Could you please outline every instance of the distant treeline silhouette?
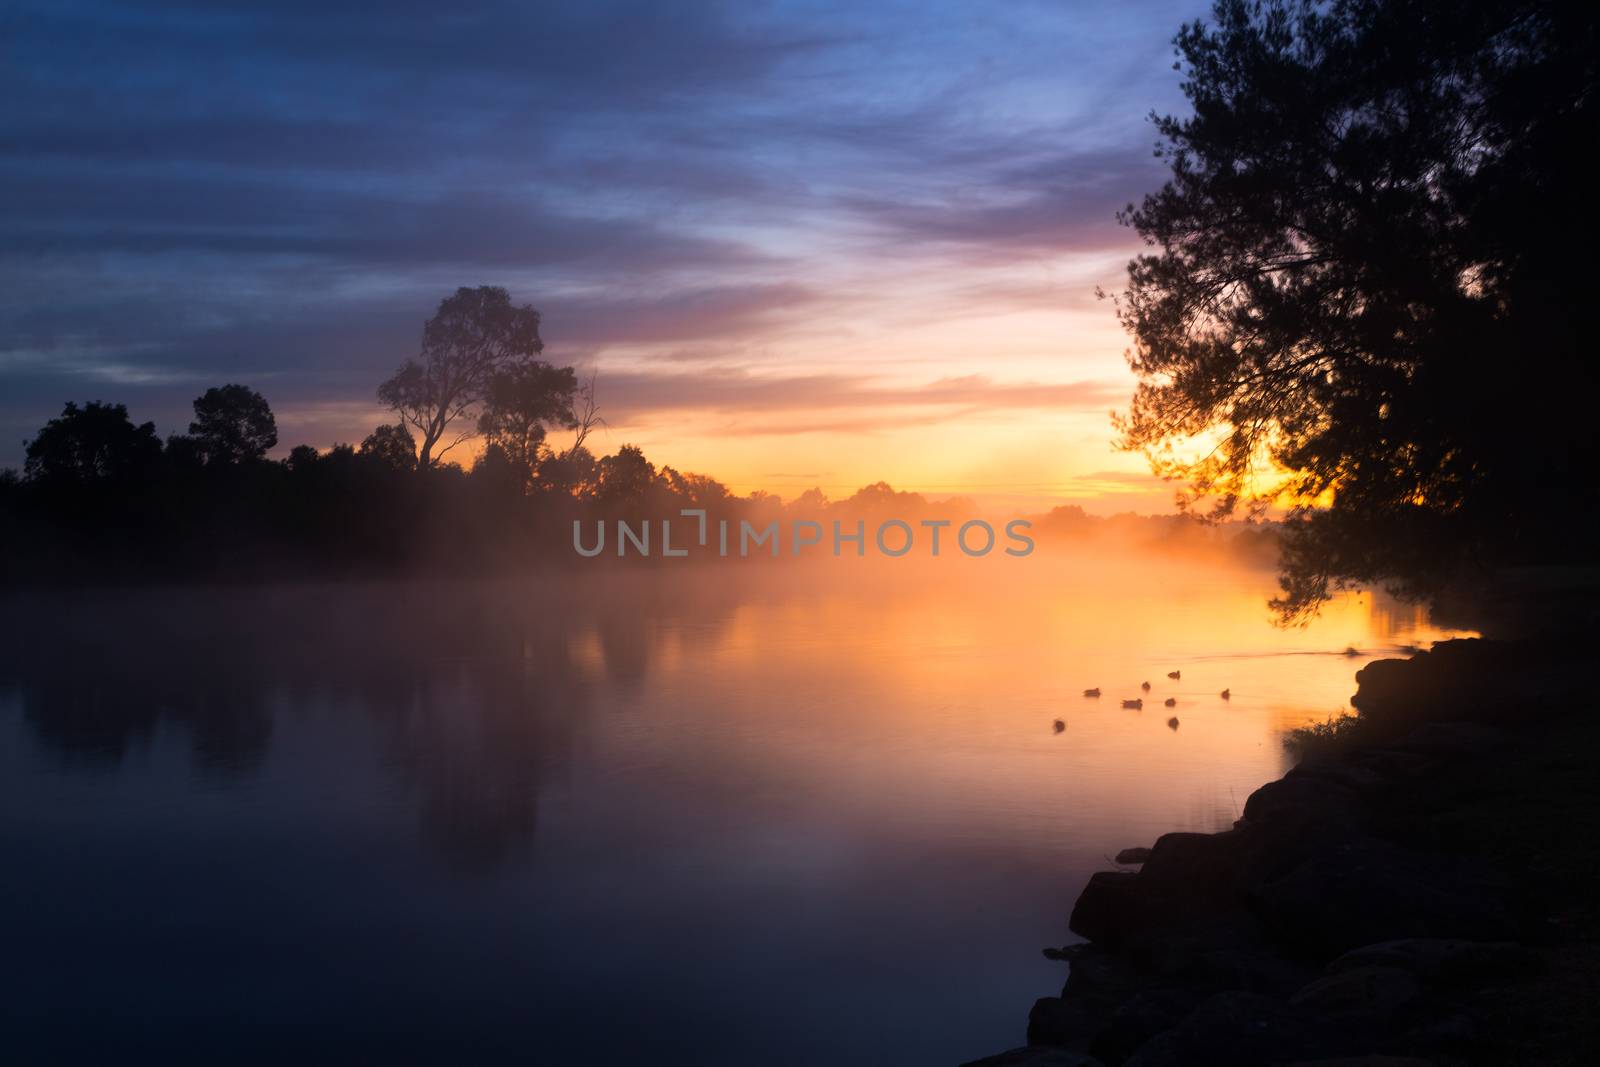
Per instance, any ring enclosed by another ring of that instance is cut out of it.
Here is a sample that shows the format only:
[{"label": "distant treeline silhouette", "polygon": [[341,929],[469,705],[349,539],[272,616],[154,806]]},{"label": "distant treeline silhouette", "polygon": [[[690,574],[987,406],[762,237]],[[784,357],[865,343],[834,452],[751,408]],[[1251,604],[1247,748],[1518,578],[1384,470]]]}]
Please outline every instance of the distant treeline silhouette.
[{"label": "distant treeline silhouette", "polygon": [[[835,502],[814,488],[787,503],[762,490],[738,497],[713,477],[657,466],[632,444],[597,458],[587,445],[602,424],[592,381],[581,383],[573,369],[542,362],[537,311],[513,306],[505,289],[458,289],[425,325],[421,352],[378,389],[399,420],[378,426],[357,445],[295,446],[282,460],[267,457],[278,444],[276,419],[265,396],[240,383],[209,389],[196,399],[188,432],[161,439],[152,422],[135,423],[122,403],[70,402],[27,443],[24,470],[0,474],[0,541],[7,584],[193,581],[249,582],[283,578],[475,573],[573,563],[572,522],[657,521],[697,507],[715,519],[766,524],[787,519],[967,519],[978,512],[969,499],[934,501],[878,482]],[[1067,506],[1040,518],[1041,533],[1081,540],[1097,537],[1125,546],[1193,546],[1197,523],[1126,516],[1103,520]],[[454,447],[478,435],[485,444],[468,469],[444,458]],[[1271,532],[1257,532],[1239,543],[1251,555],[1273,540]],[[552,430],[573,434],[559,450],[548,442]]]}]

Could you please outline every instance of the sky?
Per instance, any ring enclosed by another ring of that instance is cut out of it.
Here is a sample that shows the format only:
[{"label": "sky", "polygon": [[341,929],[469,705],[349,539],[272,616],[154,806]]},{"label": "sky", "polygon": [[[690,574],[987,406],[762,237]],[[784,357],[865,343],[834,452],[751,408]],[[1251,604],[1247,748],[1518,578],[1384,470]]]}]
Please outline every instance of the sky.
[{"label": "sky", "polygon": [[637,443],[655,461],[790,498],[813,484],[838,497],[867,482],[1020,506],[1075,502],[1097,511],[1170,511],[1172,495],[1139,457],[1114,451],[1109,416],[1132,395],[1126,338],[1096,286],[1117,289],[1140,240],[1114,214],[1162,183],[1148,114],[1183,110],[1170,39],[1205,3],[1135,0],[1040,3],[575,3],[97,2],[9,0],[0,22],[0,332],[0,466],[21,466],[24,441],[67,400],[120,401],[166,434],[185,430],[192,399],[211,385],[240,381],[264,393],[277,413],[281,447],[357,442],[385,418],[374,390],[417,346],[423,321],[456,286],[499,285],[542,312],[546,359],[594,374],[606,429],[596,451]]}]

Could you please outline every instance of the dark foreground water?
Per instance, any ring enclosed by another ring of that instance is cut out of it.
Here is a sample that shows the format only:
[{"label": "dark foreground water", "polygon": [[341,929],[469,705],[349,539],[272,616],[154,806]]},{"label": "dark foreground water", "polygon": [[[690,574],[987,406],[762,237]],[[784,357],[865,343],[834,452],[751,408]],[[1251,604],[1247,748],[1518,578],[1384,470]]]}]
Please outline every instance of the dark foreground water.
[{"label": "dark foreground water", "polygon": [[[1249,790],[1282,770],[1281,730],[1341,708],[1367,658],[1436,637],[1415,614],[1348,599],[1308,631],[1277,632],[1265,621],[1270,575],[1171,564],[980,567],[973,563],[933,572],[876,568],[618,574],[501,582],[5,598],[0,694],[0,1062],[946,1064],[1020,1043],[1028,1006],[1062,979],[1038,948],[1064,942],[1071,897],[1108,854],[1174,828],[1211,829],[1230,823]],[[1119,707],[1151,680],[1143,712]]]}]

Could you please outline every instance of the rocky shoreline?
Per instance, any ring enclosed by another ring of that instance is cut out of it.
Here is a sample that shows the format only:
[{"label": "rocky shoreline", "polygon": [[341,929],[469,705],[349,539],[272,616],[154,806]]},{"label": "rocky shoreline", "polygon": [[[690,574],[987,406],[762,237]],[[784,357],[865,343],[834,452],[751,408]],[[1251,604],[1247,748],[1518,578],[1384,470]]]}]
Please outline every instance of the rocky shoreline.
[{"label": "rocky shoreline", "polygon": [[1070,964],[1062,995],[1038,1000],[1029,1016],[1026,1045],[968,1067],[1163,1067],[1184,1064],[1425,1064],[1594,1062],[1595,922],[1593,896],[1599,802],[1588,761],[1600,738],[1581,692],[1589,658],[1583,650],[1469,640],[1443,643],[1408,660],[1377,661],[1358,673],[1359,743],[1330,744],[1251,796],[1234,828],[1218,834],[1172,833],[1118,858],[1128,869],[1095,873],[1071,910],[1070,929],[1087,941],[1045,954]]}]

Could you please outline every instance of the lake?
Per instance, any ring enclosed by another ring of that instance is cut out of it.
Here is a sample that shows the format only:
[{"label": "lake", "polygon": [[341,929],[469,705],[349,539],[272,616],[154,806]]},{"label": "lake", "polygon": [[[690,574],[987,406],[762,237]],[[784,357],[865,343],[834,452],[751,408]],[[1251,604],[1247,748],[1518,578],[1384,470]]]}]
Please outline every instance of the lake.
[{"label": "lake", "polygon": [[124,591],[7,597],[0,671],[0,909],[6,1058],[15,1062],[480,1062],[766,1064],[952,1064],[1021,1043],[1032,1000],[1057,993],[1065,972],[1039,949],[1072,941],[1066,918],[1082,883],[1117,851],[1170,831],[1227,827],[1254,788],[1284,771],[1283,731],[1344,709],[1363,663],[1447,636],[1417,610],[1366,595],[1341,598],[1303,631],[1270,625],[1271,573],[1210,560],[1031,558],[572,568],[560,577],[212,591]]}]

